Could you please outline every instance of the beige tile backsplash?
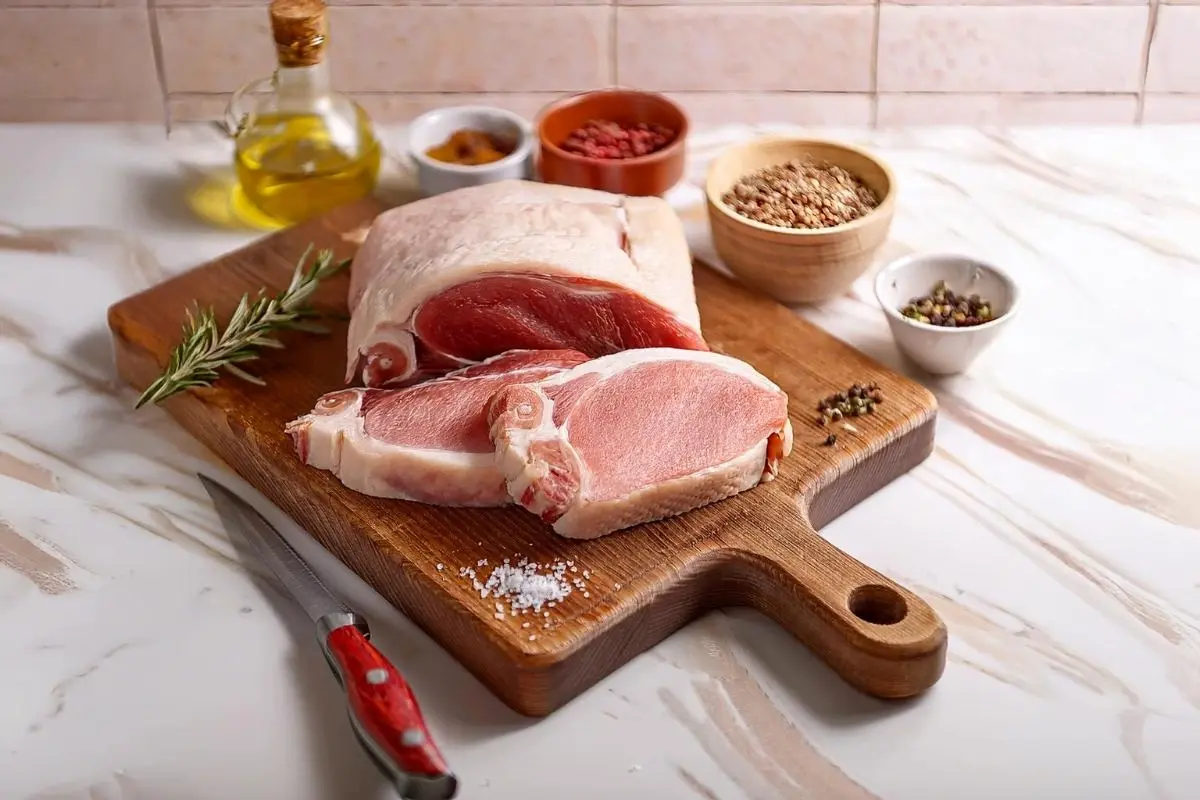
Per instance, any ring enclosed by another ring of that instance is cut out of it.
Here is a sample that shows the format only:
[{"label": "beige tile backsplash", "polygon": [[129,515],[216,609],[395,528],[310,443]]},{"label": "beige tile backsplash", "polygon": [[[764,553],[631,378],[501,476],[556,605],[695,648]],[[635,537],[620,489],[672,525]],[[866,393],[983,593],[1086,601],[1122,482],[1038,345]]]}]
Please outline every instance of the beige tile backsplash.
[{"label": "beige tile backsplash", "polygon": [[[560,93],[617,84],[665,91],[685,104],[697,124],[766,121],[837,125],[1004,124],[1112,124],[1200,122],[1200,0],[721,0],[328,0],[331,6],[331,58],[336,86],[358,98],[380,121],[402,121],[441,105],[488,102],[530,116]],[[0,0],[0,121],[165,121],[218,119],[232,89],[271,72],[273,61],[265,0]]]},{"label": "beige tile backsplash", "polygon": [[865,5],[838,6],[818,5],[723,6],[693,4],[689,5],[640,7],[622,6],[616,7],[616,79],[620,84],[671,91],[738,91],[750,89],[765,91],[865,92],[871,90],[875,8]]},{"label": "beige tile backsplash", "polygon": [[1142,52],[1149,13],[1149,6],[918,6],[884,5],[880,10],[878,88],[882,92],[969,93],[1015,93],[1030,92],[1075,93],[1137,92],[1141,84]]}]

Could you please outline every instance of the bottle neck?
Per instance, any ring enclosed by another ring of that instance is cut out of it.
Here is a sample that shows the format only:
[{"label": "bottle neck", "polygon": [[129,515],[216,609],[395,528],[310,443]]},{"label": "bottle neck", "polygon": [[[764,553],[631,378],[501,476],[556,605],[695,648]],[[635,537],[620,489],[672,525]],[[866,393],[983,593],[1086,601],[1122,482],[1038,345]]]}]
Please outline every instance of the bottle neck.
[{"label": "bottle neck", "polygon": [[307,66],[279,66],[276,71],[276,84],[278,94],[281,100],[300,100],[320,97],[329,94],[331,84],[328,67],[324,61],[320,61],[315,64]]}]

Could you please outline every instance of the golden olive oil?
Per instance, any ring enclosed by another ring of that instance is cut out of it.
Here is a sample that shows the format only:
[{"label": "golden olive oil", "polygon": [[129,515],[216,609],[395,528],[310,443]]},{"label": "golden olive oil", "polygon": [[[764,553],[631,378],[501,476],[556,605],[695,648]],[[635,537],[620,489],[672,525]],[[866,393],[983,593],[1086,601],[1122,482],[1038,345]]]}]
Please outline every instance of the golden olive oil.
[{"label": "golden olive oil", "polygon": [[233,193],[232,210],[242,221],[262,227],[290,226],[340,205],[359,199],[374,191],[381,165],[381,148],[368,115],[355,101],[333,89],[325,53],[329,41],[325,0],[272,0],[268,9],[278,65],[270,79],[251,82],[232,94],[225,121],[234,139],[237,183]]},{"label": "golden olive oil", "polygon": [[371,194],[376,184],[381,164],[381,147],[364,112],[356,107],[355,119],[334,118],[308,113],[270,113],[258,116],[236,142],[236,169],[240,192],[235,200],[239,213],[251,218],[261,217],[278,226],[292,225],[335,207]]}]

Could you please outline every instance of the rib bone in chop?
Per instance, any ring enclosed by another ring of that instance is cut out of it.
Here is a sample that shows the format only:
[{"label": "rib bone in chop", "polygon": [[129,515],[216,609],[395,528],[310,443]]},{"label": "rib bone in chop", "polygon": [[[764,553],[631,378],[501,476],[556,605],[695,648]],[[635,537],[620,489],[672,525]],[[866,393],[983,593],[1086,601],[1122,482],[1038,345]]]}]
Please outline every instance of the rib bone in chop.
[{"label": "rib bone in chop", "polygon": [[477,186],[427,198],[386,211],[375,220],[353,264],[349,299],[350,321],[346,383],[360,375],[365,386],[403,385],[515,349],[573,349],[594,357],[633,348],[662,347],[708,350],[701,334],[688,247],[681,222],[667,201],[656,197],[629,197],[587,189],[513,180]]},{"label": "rib bone in chop", "polygon": [[587,361],[586,355],[573,351],[513,351],[421,384],[394,390],[352,388],[321,396],[311,412],[286,425],[302,462],[332,472],[350,489],[373,496],[405,499],[450,506],[500,506],[511,502],[490,441],[487,418],[488,402],[494,393],[509,383],[534,381]]},{"label": "rib bone in chop", "polygon": [[744,362],[718,353],[655,348],[632,350],[592,360],[531,383],[506,385],[493,397],[489,411],[491,434],[510,494],[521,505],[552,524],[558,534],[574,538],[592,538],[641,523],[675,515],[736,494],[775,478],[779,461],[791,451],[792,437],[785,392]]}]

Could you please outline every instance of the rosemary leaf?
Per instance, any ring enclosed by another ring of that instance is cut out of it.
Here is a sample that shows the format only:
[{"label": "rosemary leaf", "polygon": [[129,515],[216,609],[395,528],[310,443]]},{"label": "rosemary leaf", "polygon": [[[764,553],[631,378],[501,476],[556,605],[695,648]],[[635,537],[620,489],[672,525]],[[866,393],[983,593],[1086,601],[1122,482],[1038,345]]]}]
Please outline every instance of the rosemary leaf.
[{"label": "rosemary leaf", "polygon": [[260,386],[266,385],[264,381],[260,378],[251,374],[232,364],[226,364],[225,369],[230,373],[242,379]]},{"label": "rosemary leaf", "polygon": [[298,330],[323,334],[326,329],[307,321],[322,315],[307,304],[319,283],[345,269],[351,260],[335,261],[331,250],[321,250],[307,266],[312,249],[311,243],[297,263],[287,289],[273,297],[243,295],[224,330],[220,329],[213,309],[193,307],[186,310],[181,340],[169,357],[166,370],[146,388],[135,404],[135,409],[149,403],[155,404],[192,387],[211,386],[223,369],[230,374],[257,385],[266,385],[262,379],[235,365],[257,359],[261,348],[279,349],[285,347],[274,335],[283,330]]},{"label": "rosemary leaf", "polygon": [[326,334],[330,331],[328,327],[314,323],[300,322],[293,322],[291,323],[286,323],[286,327],[289,329],[307,332],[317,334]]}]

